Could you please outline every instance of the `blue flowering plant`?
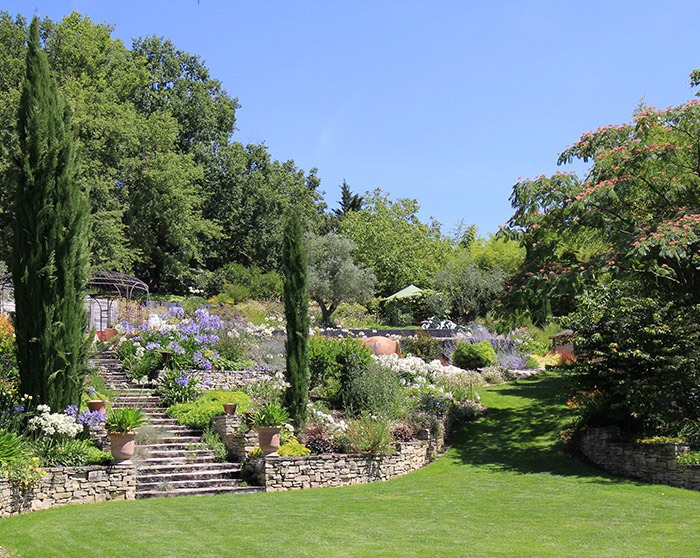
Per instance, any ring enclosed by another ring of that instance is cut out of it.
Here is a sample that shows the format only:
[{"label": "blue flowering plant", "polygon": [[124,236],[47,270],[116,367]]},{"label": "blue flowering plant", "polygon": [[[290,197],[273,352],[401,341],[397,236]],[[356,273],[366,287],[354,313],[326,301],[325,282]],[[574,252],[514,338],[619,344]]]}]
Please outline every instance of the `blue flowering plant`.
[{"label": "blue flowering plant", "polygon": [[186,316],[183,309],[178,306],[173,306],[165,313],[151,314],[146,322],[138,326],[126,321],[120,322],[119,327],[125,335],[125,339],[116,352],[133,376],[155,376],[154,372],[159,368],[174,370],[203,370],[241,368],[246,364],[241,361],[245,351],[241,348],[242,344],[240,331],[244,331],[244,326],[234,319],[226,320],[204,308],[196,309],[192,315]]},{"label": "blue flowering plant", "polygon": [[193,377],[181,371],[169,371],[159,377],[158,382],[158,386],[156,391],[162,401],[164,406],[169,407],[175,404],[182,403],[186,403],[194,400],[200,395],[199,382]]}]

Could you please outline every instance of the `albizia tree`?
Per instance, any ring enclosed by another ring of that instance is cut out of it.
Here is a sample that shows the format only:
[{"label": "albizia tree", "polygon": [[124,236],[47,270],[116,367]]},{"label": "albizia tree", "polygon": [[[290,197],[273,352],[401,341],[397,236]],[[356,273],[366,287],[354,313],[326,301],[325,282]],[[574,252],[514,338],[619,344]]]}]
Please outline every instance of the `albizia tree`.
[{"label": "albizia tree", "polygon": [[681,425],[700,419],[700,349],[695,341],[700,337],[700,114],[700,100],[663,110],[641,107],[629,124],[607,126],[585,134],[560,156],[560,164],[579,159],[592,165],[584,181],[564,173],[516,183],[512,198],[515,210],[506,232],[520,239],[528,250],[525,265],[504,301],[512,307],[525,300],[545,318],[549,310],[569,315],[568,324],[580,334],[578,353],[581,362],[577,377],[579,388],[588,395],[581,398],[584,418],[590,422],[622,425],[628,428],[656,432],[681,430]]}]

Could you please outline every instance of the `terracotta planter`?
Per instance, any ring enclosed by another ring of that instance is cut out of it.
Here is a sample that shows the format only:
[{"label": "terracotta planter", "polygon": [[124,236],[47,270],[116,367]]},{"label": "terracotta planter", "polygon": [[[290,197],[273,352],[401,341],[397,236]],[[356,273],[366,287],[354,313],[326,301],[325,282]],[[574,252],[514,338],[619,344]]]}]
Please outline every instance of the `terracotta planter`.
[{"label": "terracotta planter", "polygon": [[131,458],[133,456],[135,449],[135,442],[136,432],[132,432],[122,433],[110,432],[109,435],[112,455],[115,461],[115,465],[132,465]]},{"label": "terracotta planter", "polygon": [[263,453],[263,457],[278,455],[276,453],[280,446],[280,435],[281,427],[258,427],[257,429],[259,445]]},{"label": "terracotta planter", "polygon": [[105,403],[101,400],[91,400],[87,402],[88,409],[92,412],[97,411],[103,412],[101,413],[106,413],[106,408]]},{"label": "terracotta planter", "polygon": [[224,403],[223,406],[226,415],[231,415],[235,413],[237,406],[237,404],[233,403]]}]

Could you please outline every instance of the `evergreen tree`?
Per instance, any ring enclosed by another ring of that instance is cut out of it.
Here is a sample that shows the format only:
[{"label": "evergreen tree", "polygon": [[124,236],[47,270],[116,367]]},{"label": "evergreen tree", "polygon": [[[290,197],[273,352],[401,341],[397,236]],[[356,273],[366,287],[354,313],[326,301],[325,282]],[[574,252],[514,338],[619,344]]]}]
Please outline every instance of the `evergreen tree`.
[{"label": "evergreen tree", "polygon": [[68,110],[50,73],[47,58],[40,45],[38,17],[31,22],[26,61],[26,75],[23,86],[18,117],[19,151],[15,172],[16,189],[12,268],[16,307],[15,327],[21,391],[33,396],[34,404],[47,404],[54,410],[63,410],[67,405],[78,403],[86,370],[83,351],[87,316],[84,306],[84,293],[89,271],[88,265],[89,252],[87,240],[88,198],[78,187]]},{"label": "evergreen tree", "polygon": [[308,397],[309,381],[308,354],[307,350],[309,329],[307,278],[307,255],[303,240],[303,233],[301,221],[297,212],[292,210],[287,215],[284,232],[283,245],[282,268],[284,285],[283,289],[286,321],[286,379],[289,385],[285,392],[285,404],[296,427],[301,428],[305,422]]},{"label": "evergreen tree", "polygon": [[341,219],[349,213],[355,211],[361,211],[364,204],[364,197],[357,194],[352,194],[349,186],[344,179],[341,188],[340,208],[333,210],[335,216]]}]

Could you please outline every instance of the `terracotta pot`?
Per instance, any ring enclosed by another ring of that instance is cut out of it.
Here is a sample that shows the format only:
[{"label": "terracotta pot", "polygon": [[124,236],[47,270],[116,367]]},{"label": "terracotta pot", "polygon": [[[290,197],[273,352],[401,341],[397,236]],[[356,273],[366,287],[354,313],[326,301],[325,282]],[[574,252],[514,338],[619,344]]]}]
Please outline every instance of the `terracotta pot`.
[{"label": "terracotta pot", "polygon": [[105,403],[101,400],[91,400],[87,402],[88,409],[92,412],[97,411],[99,411],[105,414],[106,410]]},{"label": "terracotta pot", "polygon": [[121,433],[111,432],[109,433],[111,452],[115,462],[115,465],[132,465],[131,458],[133,456],[135,449],[135,442],[136,432],[131,432]]},{"label": "terracotta pot", "polygon": [[280,435],[281,427],[258,427],[257,429],[259,445],[263,453],[263,457],[278,455],[276,453],[280,446]]},{"label": "terracotta pot", "polygon": [[231,415],[235,413],[237,407],[237,403],[224,403],[223,406],[226,415]]},{"label": "terracotta pot", "polygon": [[104,340],[109,340],[113,338],[118,335],[118,333],[117,329],[113,328],[107,328],[103,330]]}]

